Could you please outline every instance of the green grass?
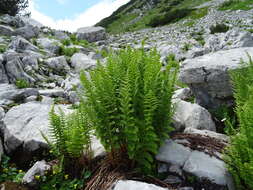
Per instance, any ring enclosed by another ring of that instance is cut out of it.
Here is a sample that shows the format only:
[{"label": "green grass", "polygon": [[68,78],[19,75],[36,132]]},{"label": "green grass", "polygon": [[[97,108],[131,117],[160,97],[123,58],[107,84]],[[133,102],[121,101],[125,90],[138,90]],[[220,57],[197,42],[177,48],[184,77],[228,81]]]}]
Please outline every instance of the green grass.
[{"label": "green grass", "polygon": [[219,10],[249,10],[253,8],[252,5],[253,7],[253,1],[251,0],[230,0],[226,1],[220,5]]},{"label": "green grass", "polygon": [[0,53],[4,53],[5,52],[7,47],[5,46],[7,45],[1,44],[0,45]]},{"label": "green grass", "polygon": [[17,81],[16,79],[15,85],[18,86],[16,87],[20,89],[25,88],[29,88],[30,86],[28,82],[26,80],[22,79],[18,79]]}]

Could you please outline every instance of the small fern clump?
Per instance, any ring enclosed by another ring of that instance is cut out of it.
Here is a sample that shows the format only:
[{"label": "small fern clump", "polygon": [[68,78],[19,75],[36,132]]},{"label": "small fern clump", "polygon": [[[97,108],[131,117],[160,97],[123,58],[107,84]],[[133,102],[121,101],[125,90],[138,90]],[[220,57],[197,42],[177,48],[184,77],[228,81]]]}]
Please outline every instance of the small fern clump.
[{"label": "small fern clump", "polygon": [[238,70],[232,72],[231,76],[233,80],[235,93],[234,93],[236,101],[236,112],[239,122],[239,131],[235,135],[231,137],[231,144],[228,148],[226,152],[225,159],[229,170],[233,176],[235,180],[238,190],[242,190],[253,189],[253,183],[252,179],[253,173],[253,108],[253,63],[250,59],[250,63],[244,67]]},{"label": "small fern clump", "polygon": [[174,89],[174,85],[178,68],[172,68],[169,63],[163,70],[159,54],[155,49],[147,53],[144,49],[136,50],[127,48],[116,53],[110,53],[107,59],[106,65],[98,64],[97,68],[91,72],[88,78],[83,72],[81,75],[81,81],[85,91],[84,95],[87,102],[88,114],[95,129],[96,134],[113,160],[120,153],[127,153],[130,160],[145,172],[150,172],[153,168],[154,155],[157,153],[159,147],[168,135],[171,129],[170,125],[172,112],[171,100]]},{"label": "small fern clump", "polygon": [[67,116],[63,112],[60,108],[59,110],[60,114],[56,114],[54,106],[49,114],[50,118],[50,136],[51,142],[44,136],[49,144],[50,144],[54,154],[59,158],[63,157],[64,159],[79,158],[85,153],[86,157],[91,159],[91,128],[89,124],[85,110],[85,106],[81,103],[77,110],[73,113]]}]

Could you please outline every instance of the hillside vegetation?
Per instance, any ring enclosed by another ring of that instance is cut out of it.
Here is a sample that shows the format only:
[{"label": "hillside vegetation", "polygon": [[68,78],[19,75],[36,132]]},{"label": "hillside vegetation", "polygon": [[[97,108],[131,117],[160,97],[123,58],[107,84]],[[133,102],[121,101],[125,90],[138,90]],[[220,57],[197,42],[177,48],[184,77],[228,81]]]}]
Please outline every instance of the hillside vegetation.
[{"label": "hillside vegetation", "polygon": [[[198,8],[198,6],[211,0],[149,0],[145,1],[139,0],[131,0],[130,2],[124,5],[117,10],[110,16],[100,21],[96,26],[101,26],[106,28],[108,32],[113,33],[119,33],[138,30],[144,28],[161,26],[176,22],[182,19],[188,19],[186,18],[195,19],[200,19],[208,14],[209,6],[203,6],[203,8]],[[248,10],[253,3],[253,1],[249,0],[226,0],[219,8],[219,10]]]}]

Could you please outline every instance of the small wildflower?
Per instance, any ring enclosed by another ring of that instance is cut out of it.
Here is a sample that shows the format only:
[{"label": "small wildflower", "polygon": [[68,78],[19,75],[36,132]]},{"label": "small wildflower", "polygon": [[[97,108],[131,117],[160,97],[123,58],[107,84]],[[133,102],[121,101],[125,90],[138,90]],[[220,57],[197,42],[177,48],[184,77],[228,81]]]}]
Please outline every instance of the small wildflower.
[{"label": "small wildflower", "polygon": [[24,171],[22,170],[17,171],[20,173],[21,173]]},{"label": "small wildflower", "polygon": [[77,187],[77,184],[74,184],[74,189],[78,188]]},{"label": "small wildflower", "polygon": [[66,179],[68,179],[69,175],[66,174],[64,177]]},{"label": "small wildflower", "polygon": [[38,180],[39,180],[41,176],[37,175],[35,175],[35,179]]}]

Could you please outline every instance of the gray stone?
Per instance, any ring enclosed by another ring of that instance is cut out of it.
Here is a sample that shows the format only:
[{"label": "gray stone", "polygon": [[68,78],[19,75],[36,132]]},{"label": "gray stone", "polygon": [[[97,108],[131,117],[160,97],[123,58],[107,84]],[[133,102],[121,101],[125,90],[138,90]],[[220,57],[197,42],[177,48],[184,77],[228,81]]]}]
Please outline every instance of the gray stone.
[{"label": "gray stone", "polygon": [[39,52],[39,49],[35,46],[25,39],[19,36],[17,36],[12,38],[12,41],[9,46],[9,49],[11,49],[19,53],[23,53],[29,51]]},{"label": "gray stone", "polygon": [[216,127],[209,112],[204,108],[196,104],[176,99],[177,100],[174,100],[175,111],[173,117],[173,123],[176,129],[180,131],[181,130],[187,128],[205,129],[207,130],[216,131]]},{"label": "gray stone", "polygon": [[5,66],[6,72],[9,78],[9,80],[12,84],[13,83],[18,80],[24,80],[28,82],[29,83],[34,83],[35,81],[35,79],[33,78],[25,72],[23,68],[23,64],[19,57],[16,57],[16,58],[9,61],[7,61]]},{"label": "gray stone", "polygon": [[91,141],[91,147],[93,154],[94,158],[100,156],[105,155],[106,153],[104,148],[100,141],[94,136],[92,136]]},{"label": "gray stone", "polygon": [[166,190],[166,188],[163,188],[155,185],[142,182],[130,180],[122,180],[118,181],[112,189],[113,190]]},{"label": "gray stone", "polygon": [[70,38],[69,37],[65,32],[56,30],[55,32],[54,30],[54,36],[58,39],[62,40],[66,40]]},{"label": "gray stone", "polygon": [[66,56],[62,56],[58,57],[55,57],[47,59],[44,63],[46,65],[53,70],[54,73],[63,74],[68,73],[66,72],[70,71],[70,68],[65,57]]},{"label": "gray stone", "polygon": [[[40,102],[31,102],[19,105],[10,109],[6,114],[4,121],[5,127],[3,131],[4,137],[4,145],[7,153],[12,153],[19,149],[23,150],[23,153],[28,155],[35,151],[42,150],[48,147],[48,146],[44,138],[42,137],[41,132],[47,136],[49,135],[49,113],[52,104],[44,101]],[[70,111],[67,106],[57,105],[56,109],[57,111],[60,106],[64,112],[68,113],[72,112]]]},{"label": "gray stone", "polygon": [[4,15],[0,17],[0,22],[6,25],[9,25],[17,28],[25,26],[25,24],[22,18],[18,16],[11,16],[7,14]]},{"label": "gray stone", "polygon": [[28,72],[31,71],[37,71],[39,70],[38,57],[31,55],[27,56],[26,56],[22,58],[22,62],[24,67],[24,71]]},{"label": "gray stone", "polygon": [[37,39],[37,41],[38,45],[51,53],[56,54],[58,53],[60,48],[60,44],[58,40],[46,38],[41,38]]},{"label": "gray stone", "polygon": [[8,36],[12,36],[14,31],[11,27],[2,25],[0,25],[0,35]]},{"label": "gray stone", "polygon": [[0,106],[5,106],[15,102],[19,103],[20,102],[24,101],[25,99],[26,98],[30,96],[37,96],[38,94],[38,90],[30,88],[22,89],[17,89],[14,85],[3,83],[4,84],[0,84]]},{"label": "gray stone", "polygon": [[39,94],[43,96],[54,97],[65,97],[65,94],[63,89],[59,88],[55,88],[53,89],[49,89],[39,90]]},{"label": "gray stone", "polygon": [[183,63],[181,68],[179,77],[182,82],[187,84],[191,89],[196,98],[196,102],[202,106],[208,108],[215,108],[222,104],[231,104],[233,93],[231,86],[231,82],[229,74],[229,71],[240,68],[241,66],[241,59],[248,62],[248,57],[247,52],[252,58],[253,54],[253,48],[238,48],[236,49],[226,50],[208,54],[203,56],[192,59],[188,59]]},{"label": "gray stone", "polygon": [[80,72],[82,70],[90,69],[96,66],[96,61],[90,58],[86,55],[82,53],[75,53],[71,58],[71,66],[74,67],[77,72]]},{"label": "gray stone", "polygon": [[187,100],[191,98],[193,95],[190,89],[191,88],[181,88],[183,89],[179,89],[175,91],[172,98],[175,99]]},{"label": "gray stone", "polygon": [[77,30],[77,36],[78,40],[87,40],[89,42],[94,42],[102,40],[105,40],[106,38],[106,33],[104,28],[102,27],[83,27],[85,28],[81,28]]},{"label": "gray stone", "polygon": [[160,149],[158,155],[157,153],[156,159],[159,161],[164,162],[175,165],[183,166],[186,161],[189,157],[191,153],[191,149],[175,142],[172,140],[166,140],[164,144]]},{"label": "gray stone", "polygon": [[22,183],[27,185],[31,187],[37,186],[36,185],[40,182],[34,177],[37,176],[44,176],[46,172],[48,172],[51,168],[51,166],[43,160],[41,161],[37,161],[25,174],[22,180]]},{"label": "gray stone", "polygon": [[185,171],[196,176],[200,179],[207,179],[214,183],[219,185],[226,186],[229,184],[233,183],[233,181],[232,177],[228,172],[228,171],[224,162],[214,157],[212,157],[202,152],[197,151],[193,151],[188,159],[185,163],[183,169]]},{"label": "gray stone", "polygon": [[32,38],[37,37],[39,34],[39,28],[35,27],[31,25],[24,25],[26,26],[16,29],[14,33],[15,35],[19,35],[23,37],[28,40]]},{"label": "gray stone", "polygon": [[29,25],[34,27],[41,28],[43,27],[43,24],[42,24],[36,20],[35,20],[30,17],[23,17],[21,18],[25,25]]},{"label": "gray stone", "polygon": [[27,97],[24,101],[26,103],[30,102],[37,101],[38,97],[39,96],[31,96]]},{"label": "gray stone", "polygon": [[69,73],[69,74],[66,78],[62,83],[61,87],[66,91],[67,91],[67,92],[76,90],[76,89],[81,87],[79,76],[79,74],[73,74]]},{"label": "gray stone", "polygon": [[0,83],[8,83],[9,81],[8,82],[8,77],[7,77],[5,68],[3,64],[3,59],[4,61],[3,57],[4,56],[0,54]]},{"label": "gray stone", "polygon": [[3,108],[1,106],[0,109],[0,121],[2,121],[5,115],[5,112]]},{"label": "gray stone", "polygon": [[230,138],[226,135],[219,133],[213,132],[215,131],[205,130],[200,130],[193,128],[186,128],[184,131],[184,133],[191,134],[197,134],[203,136],[207,136],[213,138],[215,138],[226,143],[230,142]]}]

